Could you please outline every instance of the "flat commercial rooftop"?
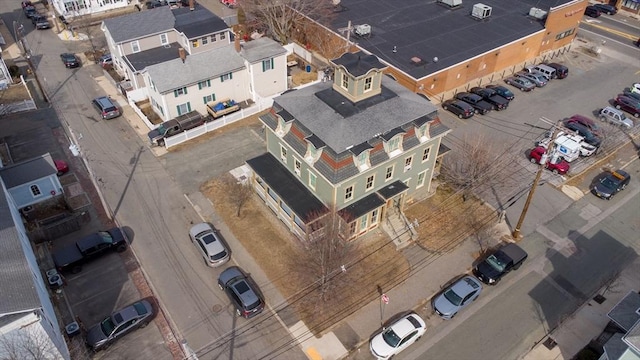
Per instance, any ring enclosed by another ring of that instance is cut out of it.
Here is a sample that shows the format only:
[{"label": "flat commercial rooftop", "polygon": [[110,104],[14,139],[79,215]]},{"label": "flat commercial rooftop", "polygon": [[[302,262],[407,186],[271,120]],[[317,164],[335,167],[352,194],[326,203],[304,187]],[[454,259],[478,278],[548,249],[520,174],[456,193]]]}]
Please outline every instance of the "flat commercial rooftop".
[{"label": "flat commercial rooftop", "polygon": [[[335,32],[345,36],[349,20],[352,26],[367,24],[371,26],[371,35],[362,37],[351,34],[351,39],[368,52],[417,79],[428,75],[540,31],[544,29],[544,22],[528,16],[530,9],[534,7],[547,11],[551,8],[570,2],[570,0],[489,0],[475,1],[463,0],[461,5],[451,8],[434,0],[342,0],[331,27]],[[492,8],[490,17],[480,20],[471,16],[473,5],[481,3]],[[421,61],[411,61],[414,57]]]}]

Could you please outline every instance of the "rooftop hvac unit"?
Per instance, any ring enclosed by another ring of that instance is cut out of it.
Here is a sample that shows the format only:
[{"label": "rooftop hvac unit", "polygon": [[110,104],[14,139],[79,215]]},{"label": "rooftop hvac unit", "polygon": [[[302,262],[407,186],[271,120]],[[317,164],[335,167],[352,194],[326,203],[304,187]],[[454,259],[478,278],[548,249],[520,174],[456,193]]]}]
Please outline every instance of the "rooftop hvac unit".
[{"label": "rooftop hvac unit", "polygon": [[538,8],[532,7],[529,12],[529,16],[539,19],[545,19],[547,15],[547,12],[543,10]]},{"label": "rooftop hvac unit", "polygon": [[462,0],[439,0],[439,2],[447,5],[451,7],[453,7],[458,6],[462,4]]},{"label": "rooftop hvac unit", "polygon": [[489,6],[481,3],[476,3],[473,7],[471,15],[475,18],[480,19],[484,19],[490,17],[492,10],[493,9]]},{"label": "rooftop hvac unit", "polygon": [[369,36],[371,33],[371,26],[367,24],[363,24],[361,25],[356,25],[354,28],[354,33],[355,35],[363,37],[364,36]]}]

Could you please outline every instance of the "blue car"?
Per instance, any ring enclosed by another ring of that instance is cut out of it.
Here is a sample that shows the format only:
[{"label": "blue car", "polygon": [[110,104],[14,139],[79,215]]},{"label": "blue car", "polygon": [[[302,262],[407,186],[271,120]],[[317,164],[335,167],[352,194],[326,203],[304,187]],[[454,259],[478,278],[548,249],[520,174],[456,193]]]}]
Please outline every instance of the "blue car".
[{"label": "blue car", "polygon": [[482,286],[479,280],[472,276],[467,275],[459,279],[452,284],[448,286],[437,296],[432,301],[432,306],[436,314],[437,314],[444,319],[452,319],[457,313],[479,297],[482,290]]}]

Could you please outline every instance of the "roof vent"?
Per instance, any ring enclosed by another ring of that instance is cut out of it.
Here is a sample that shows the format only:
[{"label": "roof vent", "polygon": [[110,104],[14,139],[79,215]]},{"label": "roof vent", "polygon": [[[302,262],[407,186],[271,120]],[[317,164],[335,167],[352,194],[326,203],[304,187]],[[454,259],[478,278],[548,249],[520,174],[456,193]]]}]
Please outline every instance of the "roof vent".
[{"label": "roof vent", "polygon": [[489,6],[481,3],[478,3],[473,6],[471,16],[477,19],[485,19],[491,16],[492,8]]},{"label": "roof vent", "polygon": [[421,58],[417,56],[415,56],[410,59],[412,65],[416,66],[420,66],[426,64],[426,61],[425,61]]},{"label": "roof vent", "polygon": [[547,12],[543,10],[538,8],[532,7],[529,12],[529,16],[542,20],[546,18],[547,16]]},{"label": "roof vent", "polygon": [[363,25],[358,25],[354,26],[354,28],[353,33],[358,36],[363,37],[369,36],[371,35],[371,31],[372,29],[370,25],[366,24],[361,24]]},{"label": "roof vent", "polygon": [[449,6],[450,7],[454,7],[462,5],[462,0],[438,0],[438,2]]}]

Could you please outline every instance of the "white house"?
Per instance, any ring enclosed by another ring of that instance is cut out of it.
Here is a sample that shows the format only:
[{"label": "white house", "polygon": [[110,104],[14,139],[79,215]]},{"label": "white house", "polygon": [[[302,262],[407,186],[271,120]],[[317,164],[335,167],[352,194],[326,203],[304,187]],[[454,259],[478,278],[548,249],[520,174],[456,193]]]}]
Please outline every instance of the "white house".
[{"label": "white house", "polygon": [[62,194],[63,188],[57,176],[57,170],[51,155],[49,153],[0,169],[0,175],[13,201],[19,209],[29,205],[35,204]]},{"label": "white house", "polygon": [[84,15],[90,15],[112,10],[121,9],[127,7],[132,7],[139,2],[138,1],[124,0],[48,0],[58,13],[62,15],[66,18],[71,18]]}]

